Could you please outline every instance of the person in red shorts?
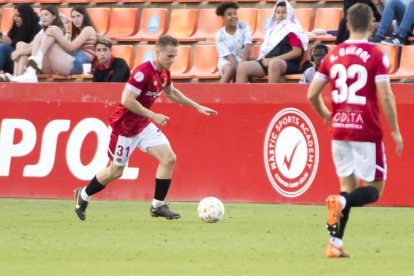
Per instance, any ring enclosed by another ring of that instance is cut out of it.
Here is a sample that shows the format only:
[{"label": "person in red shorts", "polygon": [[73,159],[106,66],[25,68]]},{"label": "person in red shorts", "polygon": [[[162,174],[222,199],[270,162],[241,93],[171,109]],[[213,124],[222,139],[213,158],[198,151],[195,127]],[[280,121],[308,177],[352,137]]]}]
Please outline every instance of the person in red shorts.
[{"label": "person in red shorts", "polygon": [[[342,239],[351,208],[376,202],[383,192],[387,171],[384,147],[382,142],[383,136],[379,115],[378,98],[391,129],[396,148],[397,155],[401,155],[403,147],[403,141],[398,124],[395,98],[391,89],[388,71],[389,62],[387,56],[383,52],[367,41],[373,21],[373,14],[368,5],[359,3],[352,6],[348,11],[348,28],[350,32],[350,38],[339,45],[324,58],[308,90],[308,99],[314,108],[331,128],[333,161],[340,181],[340,195],[329,195],[327,199],[328,218],[326,226],[331,237],[327,247],[326,257],[351,257],[344,250]],[[322,98],[321,91],[328,82],[331,88],[331,94],[332,112],[329,111]],[[364,185],[358,186],[359,179]]]},{"label": "person in red shorts", "polygon": [[86,219],[85,211],[91,196],[101,191],[112,181],[121,177],[129,158],[136,147],[147,153],[158,160],[159,164],[156,173],[154,198],[151,205],[150,214],[154,217],[163,217],[169,219],[176,219],[181,218],[179,214],[170,210],[164,200],[170,187],[172,174],[176,158],[167,138],[155,125],[165,126],[170,118],[164,114],[152,112],[150,109],[156,99],[164,92],[169,99],[177,103],[194,108],[199,112],[205,115],[217,115],[217,111],[201,105],[188,98],[173,86],[169,69],[177,55],[178,40],[168,35],[159,37],[156,43],[155,61],[150,60],[141,64],[134,68],[122,94],[121,102],[115,111],[109,119],[110,141],[108,151],[108,155],[111,161],[110,165],[95,176],[86,187],[75,189],[75,196],[76,201],[75,212],[82,221]]}]

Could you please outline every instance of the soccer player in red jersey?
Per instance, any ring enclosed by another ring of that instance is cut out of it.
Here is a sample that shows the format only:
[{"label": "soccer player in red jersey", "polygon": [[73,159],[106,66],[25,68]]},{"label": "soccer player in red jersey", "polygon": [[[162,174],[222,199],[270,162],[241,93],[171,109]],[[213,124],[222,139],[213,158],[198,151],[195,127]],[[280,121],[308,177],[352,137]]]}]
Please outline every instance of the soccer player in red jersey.
[{"label": "soccer player in red jersey", "polygon": [[180,104],[191,107],[205,115],[217,115],[217,111],[201,105],[190,99],[173,86],[169,69],[177,55],[178,40],[170,36],[161,36],[156,43],[155,59],[143,63],[134,68],[122,94],[121,102],[109,120],[110,140],[108,151],[108,155],[111,161],[110,165],[95,176],[85,188],[76,188],[75,193],[76,204],[75,210],[81,221],[86,219],[85,211],[91,196],[101,191],[112,181],[121,177],[130,156],[136,147],[147,153],[158,160],[159,164],[156,173],[154,198],[150,210],[151,217],[164,217],[168,219],[179,219],[180,215],[170,210],[164,201],[169,189],[176,157],[166,137],[153,123],[164,126],[169,122],[169,117],[163,114],[154,112],[150,109],[155,100],[164,92],[169,99]]},{"label": "soccer player in red jersey", "polygon": [[[350,32],[350,39],[339,45],[324,58],[308,90],[308,99],[314,108],[331,128],[332,145],[332,153],[337,175],[340,181],[340,195],[331,195],[327,198],[328,218],[326,225],[331,237],[327,250],[326,257],[350,257],[343,249],[343,236],[351,207],[362,206],[377,201],[383,190],[386,177],[386,167],[385,154],[382,139],[383,135],[379,117],[378,98],[392,131],[392,136],[396,145],[396,155],[401,155],[403,147],[403,140],[399,130],[395,100],[390,84],[388,73],[389,62],[387,56],[372,44],[367,41],[373,20],[372,10],[365,4],[355,4],[348,10],[348,28]],[[332,112],[329,111],[322,98],[321,91],[329,81],[331,89]],[[358,186],[359,179],[364,185]]]}]

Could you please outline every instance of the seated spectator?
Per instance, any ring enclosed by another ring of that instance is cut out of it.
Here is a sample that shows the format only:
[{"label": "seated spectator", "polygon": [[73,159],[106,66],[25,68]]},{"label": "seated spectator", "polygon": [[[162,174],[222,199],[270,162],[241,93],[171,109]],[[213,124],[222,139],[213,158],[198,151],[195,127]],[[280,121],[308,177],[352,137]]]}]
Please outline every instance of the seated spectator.
[{"label": "seated spectator", "polygon": [[[7,35],[0,35],[0,72],[2,73],[6,72],[9,73],[13,73],[13,62],[11,58],[12,52],[16,50],[16,43],[23,42],[28,45],[34,38],[37,33],[41,30],[41,26],[39,23],[39,16],[35,12],[31,6],[27,4],[19,4],[14,10],[14,21],[12,27]],[[16,59],[23,55],[30,55],[30,51],[19,50],[15,52]]]},{"label": "seated spectator", "polygon": [[371,9],[374,15],[375,21],[374,19],[375,25],[374,23],[375,29],[381,19],[381,12],[377,9],[380,7],[381,9],[382,0],[344,0],[343,5],[344,16],[343,19],[342,19],[338,28],[338,32],[336,38],[336,44],[340,44],[341,43],[349,38],[349,30],[348,30],[346,25],[348,20],[347,19],[346,15],[349,8],[353,5],[357,3],[363,3],[368,5]]},{"label": "seated spectator", "polygon": [[[83,64],[92,62],[96,55],[94,45],[96,38],[96,32],[92,22],[84,7],[80,6],[75,6],[72,10],[71,15],[72,19],[71,40],[66,39],[62,29],[57,26],[51,26],[46,29],[39,42],[34,44],[32,54],[29,59],[29,67],[23,75],[11,78],[13,82],[37,82],[37,73],[41,72],[49,74],[57,74],[64,75],[81,74],[83,71]],[[42,9],[42,18],[44,11]]]},{"label": "seated spectator", "polygon": [[248,24],[242,22],[238,22],[237,11],[239,7],[235,2],[222,2],[216,9],[217,16],[221,16],[224,23],[224,27],[220,29],[216,36],[216,43],[218,55],[218,62],[217,66],[221,76],[220,82],[225,83],[234,81],[236,74],[236,70],[239,62],[248,60],[250,56],[252,43],[251,34]]},{"label": "seated spectator", "polygon": [[299,82],[301,84],[308,84],[312,81],[314,76],[318,69],[324,57],[329,53],[329,49],[326,45],[320,44],[318,44],[313,47],[310,52],[311,54],[310,60],[314,63],[314,65],[305,70]]},{"label": "seated spectator", "polygon": [[274,10],[274,14],[268,28],[266,30],[264,40],[261,46],[258,60],[244,61],[240,63],[237,69],[236,82],[241,83],[246,83],[253,78],[259,78],[268,75],[268,83],[277,83],[284,74],[294,74],[299,72],[299,65],[304,52],[308,46],[308,37],[294,15],[292,6],[287,2],[279,0],[276,4]]},{"label": "seated spectator", "polygon": [[99,64],[93,73],[93,82],[127,82],[129,78],[130,74],[130,69],[124,59],[115,57],[113,56],[111,51],[112,47],[112,41],[105,37],[99,37],[95,43],[95,49]]},{"label": "seated spectator", "polygon": [[[380,42],[384,44],[390,45],[401,46],[407,42],[407,38],[410,31],[414,22],[414,0],[408,0],[408,2],[400,0],[390,0],[386,2],[380,23],[378,28],[374,36],[368,40],[371,42],[378,43]],[[394,18],[398,24],[398,28],[390,38],[385,39],[386,33],[389,27],[390,27]]]}]

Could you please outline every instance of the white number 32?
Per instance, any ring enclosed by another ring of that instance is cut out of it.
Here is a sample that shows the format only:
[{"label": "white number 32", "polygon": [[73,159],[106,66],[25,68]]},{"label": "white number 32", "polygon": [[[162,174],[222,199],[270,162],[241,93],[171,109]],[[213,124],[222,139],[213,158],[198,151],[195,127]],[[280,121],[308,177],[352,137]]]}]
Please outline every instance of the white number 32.
[{"label": "white number 32", "polygon": [[[361,65],[357,64],[352,65],[347,68],[341,64],[336,64],[331,67],[330,73],[330,78],[335,79],[335,85],[336,89],[332,91],[332,100],[336,103],[341,103],[346,102],[350,104],[354,104],[365,105],[366,101],[366,97],[357,95],[356,96],[357,92],[365,86],[367,81],[367,72],[365,67]],[[348,78],[357,78],[354,82],[348,86],[347,83]]]}]

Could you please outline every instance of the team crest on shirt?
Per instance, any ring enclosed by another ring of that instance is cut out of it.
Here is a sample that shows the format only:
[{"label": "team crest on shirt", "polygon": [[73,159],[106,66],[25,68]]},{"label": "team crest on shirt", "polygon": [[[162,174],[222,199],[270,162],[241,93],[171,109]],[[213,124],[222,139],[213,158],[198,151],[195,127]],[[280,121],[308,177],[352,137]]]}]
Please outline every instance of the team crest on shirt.
[{"label": "team crest on shirt", "polygon": [[143,81],[144,77],[144,76],[143,72],[139,71],[134,75],[134,79],[138,82],[139,82]]},{"label": "team crest on shirt", "polygon": [[301,195],[311,186],[317,171],[319,159],[319,148],[317,136],[314,128],[308,117],[300,110],[293,108],[286,108],[277,113],[273,118],[268,127],[265,139],[264,148],[264,159],[265,167],[269,181],[277,192],[286,197],[297,197]]}]

